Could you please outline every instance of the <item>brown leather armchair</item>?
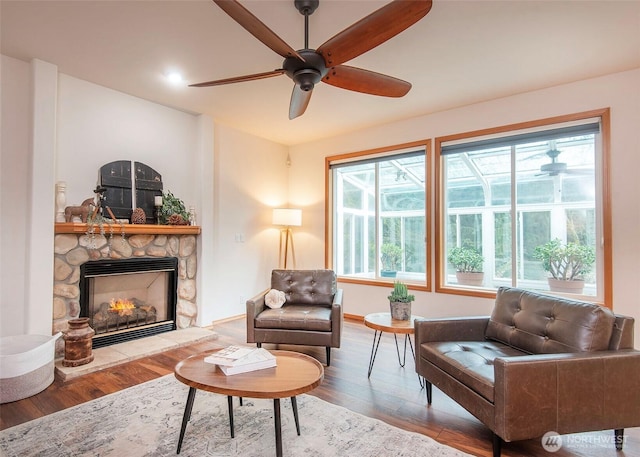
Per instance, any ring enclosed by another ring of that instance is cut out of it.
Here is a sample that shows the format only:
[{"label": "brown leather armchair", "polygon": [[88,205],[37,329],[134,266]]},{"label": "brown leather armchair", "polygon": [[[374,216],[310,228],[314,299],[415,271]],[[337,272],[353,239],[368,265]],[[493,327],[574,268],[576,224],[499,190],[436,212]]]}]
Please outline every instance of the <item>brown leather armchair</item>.
[{"label": "brown leather armchair", "polygon": [[426,380],[427,401],[430,405],[432,384],[458,403],[487,426],[494,433],[493,454],[499,457],[502,442],[538,438],[549,432],[562,434],[613,429],[616,448],[622,449],[624,428],[640,426],[640,351],[633,349],[633,318],[614,314],[611,310],[595,304],[553,297],[513,288],[499,288],[492,316],[460,318],[415,320],[416,372]]},{"label": "brown leather armchair", "polygon": [[[257,343],[258,348],[264,343],[318,346],[326,346],[326,365],[330,365],[331,347],[339,348],[343,322],[342,289],[338,289],[336,275],[332,270],[272,270],[271,287],[246,302],[247,343]],[[269,308],[265,303],[265,296],[272,288],[285,293],[286,300],[280,308]]]}]

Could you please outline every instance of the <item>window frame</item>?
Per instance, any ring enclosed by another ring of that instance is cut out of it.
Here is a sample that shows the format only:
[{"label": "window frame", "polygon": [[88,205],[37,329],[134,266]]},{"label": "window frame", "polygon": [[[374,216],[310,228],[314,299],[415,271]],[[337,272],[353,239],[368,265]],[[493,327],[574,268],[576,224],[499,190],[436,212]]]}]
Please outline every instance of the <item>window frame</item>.
[{"label": "window frame", "polygon": [[445,184],[442,149],[443,144],[463,140],[492,135],[508,136],[510,132],[528,129],[540,129],[550,126],[575,121],[582,121],[592,118],[600,118],[601,136],[601,148],[602,152],[600,162],[601,173],[596,175],[596,191],[601,193],[596,196],[596,200],[601,206],[602,227],[601,238],[603,259],[601,270],[603,277],[602,302],[595,297],[593,301],[612,308],[612,231],[610,169],[610,108],[604,108],[595,110],[547,118],[439,137],[435,138],[434,154],[435,164],[435,216],[435,291],[441,293],[491,298],[495,298],[496,292],[487,288],[481,289],[473,289],[458,285],[454,286],[446,285],[447,269],[447,263],[445,257],[447,237],[445,232],[447,213],[447,209],[445,205]]},{"label": "window frame", "polygon": [[[334,222],[332,169],[331,164],[361,161],[368,158],[375,159],[388,156],[401,155],[406,149],[417,148],[424,149],[425,159],[425,208],[424,212],[425,222],[425,282],[402,280],[413,290],[432,291],[432,240],[431,235],[433,222],[432,197],[433,180],[432,175],[432,139],[425,139],[416,141],[360,151],[329,156],[325,157],[325,262],[326,268],[333,268],[334,234]],[[338,275],[338,281],[348,283],[388,287],[397,278],[356,278],[352,276],[346,276]]]}]

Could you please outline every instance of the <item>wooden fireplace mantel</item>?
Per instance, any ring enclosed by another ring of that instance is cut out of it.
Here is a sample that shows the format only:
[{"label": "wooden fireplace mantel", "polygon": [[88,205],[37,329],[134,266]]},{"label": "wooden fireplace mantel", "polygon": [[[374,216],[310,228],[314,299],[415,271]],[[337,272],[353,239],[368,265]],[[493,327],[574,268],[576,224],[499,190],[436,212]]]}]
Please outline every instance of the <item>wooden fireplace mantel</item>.
[{"label": "wooden fireplace mantel", "polygon": [[[201,230],[200,226],[180,225],[133,224],[111,224],[114,235],[122,234],[122,229],[126,235],[144,234],[169,235],[200,234]],[[86,234],[88,229],[88,224],[84,223],[71,222],[69,223],[55,223],[55,234]],[[110,233],[110,226],[106,224],[104,228],[106,233]],[[95,232],[99,232],[98,226]]]}]

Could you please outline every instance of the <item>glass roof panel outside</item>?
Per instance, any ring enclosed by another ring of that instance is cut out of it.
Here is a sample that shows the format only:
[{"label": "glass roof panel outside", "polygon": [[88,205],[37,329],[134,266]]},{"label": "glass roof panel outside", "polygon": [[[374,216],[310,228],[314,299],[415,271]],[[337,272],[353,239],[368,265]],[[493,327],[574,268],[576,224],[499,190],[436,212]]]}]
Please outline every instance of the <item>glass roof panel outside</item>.
[{"label": "glass roof panel outside", "polygon": [[[594,172],[595,162],[593,147],[593,134],[551,141],[542,141],[515,146],[518,177],[521,180],[535,179],[540,180],[550,176],[542,172],[542,167],[554,161],[565,164],[570,173],[590,174]],[[511,167],[511,148],[507,146],[474,151],[446,156],[447,177],[450,186],[467,186],[470,181],[483,180],[487,182],[509,182]],[[563,178],[569,177],[563,173]],[[553,157],[554,150],[557,154]]]},{"label": "glass roof panel outside", "polygon": [[[414,192],[417,183],[424,188],[425,176],[424,156],[417,156],[390,160],[379,162],[380,168],[380,184],[381,188],[388,192]],[[375,165],[371,163],[366,164],[358,164],[347,167],[341,168],[340,172],[343,177],[353,184],[363,189],[374,190],[375,178]]]}]

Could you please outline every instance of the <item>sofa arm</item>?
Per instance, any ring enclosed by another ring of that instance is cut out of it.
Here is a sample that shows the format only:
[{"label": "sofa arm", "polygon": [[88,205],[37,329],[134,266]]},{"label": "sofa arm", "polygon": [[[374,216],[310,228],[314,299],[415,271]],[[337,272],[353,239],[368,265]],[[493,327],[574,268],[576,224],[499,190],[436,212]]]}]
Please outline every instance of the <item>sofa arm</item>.
[{"label": "sofa arm", "polygon": [[337,289],[336,293],[335,293],[331,309],[332,330],[331,341],[331,347],[339,348],[340,346],[341,336],[343,324],[343,305],[342,307],[343,289]]},{"label": "sofa arm", "polygon": [[415,344],[417,348],[423,343],[440,341],[485,341],[485,331],[489,320],[489,316],[480,316],[478,317],[450,318],[438,319],[416,319],[414,322],[415,340]]},{"label": "sofa arm", "polygon": [[495,411],[495,432],[506,441],[511,441],[539,437],[550,431],[562,434],[589,431],[615,429],[640,426],[640,394],[637,387],[637,381],[640,377],[640,351],[627,350],[623,351],[602,351],[583,353],[545,354],[503,358],[496,358],[494,363],[495,385],[494,397]]},{"label": "sofa arm", "polygon": [[252,343],[256,342],[255,335],[254,327],[255,317],[259,314],[266,308],[265,301],[265,296],[270,289],[266,289],[254,297],[246,301],[246,315],[247,337],[247,343]]},{"label": "sofa arm", "polygon": [[337,289],[333,299],[333,303],[332,304],[333,306],[337,305],[340,306],[342,305],[343,295],[343,289]]}]

